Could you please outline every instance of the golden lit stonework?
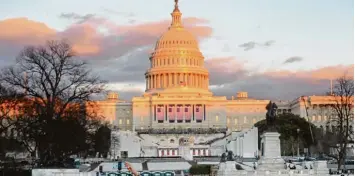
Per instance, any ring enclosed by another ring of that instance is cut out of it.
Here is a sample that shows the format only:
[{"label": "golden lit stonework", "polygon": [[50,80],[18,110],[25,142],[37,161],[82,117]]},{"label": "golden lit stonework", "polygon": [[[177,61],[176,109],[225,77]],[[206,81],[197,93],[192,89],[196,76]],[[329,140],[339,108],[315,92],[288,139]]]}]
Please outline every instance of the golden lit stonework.
[{"label": "golden lit stonework", "polygon": [[150,67],[145,74],[146,80],[146,94],[163,93],[169,93],[167,94],[186,92],[197,94],[204,94],[213,95],[208,91],[209,81],[209,76],[208,71],[204,66],[204,58],[199,48],[197,39],[188,31],[183,26],[181,18],[182,15],[176,1],[175,7],[172,13],[172,21],[171,25],[166,32],[162,35],[156,43],[155,49],[150,58]]},{"label": "golden lit stonework", "polygon": [[204,66],[204,58],[199,48],[197,39],[188,31],[183,27],[182,20],[182,14],[179,9],[177,0],[175,6],[171,14],[172,20],[171,24],[167,31],[162,35],[156,43],[155,49],[149,58],[151,64],[145,75],[146,79],[146,90],[143,96],[133,98],[132,102],[134,130],[158,129],[203,128],[214,128],[226,130],[226,97],[215,97],[209,90],[209,75],[208,71]]}]

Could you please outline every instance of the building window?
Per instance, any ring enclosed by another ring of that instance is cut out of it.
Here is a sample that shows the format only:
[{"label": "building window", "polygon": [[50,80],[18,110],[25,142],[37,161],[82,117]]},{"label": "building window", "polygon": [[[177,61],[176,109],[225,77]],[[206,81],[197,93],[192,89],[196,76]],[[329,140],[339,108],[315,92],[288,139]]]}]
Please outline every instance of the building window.
[{"label": "building window", "polygon": [[245,115],[244,118],[244,123],[247,123],[247,119]]},{"label": "building window", "polygon": [[143,122],[143,116],[141,116],[140,119],[141,122]]},{"label": "building window", "polygon": [[231,123],[230,122],[230,118],[228,116],[227,118],[227,124]]},{"label": "building window", "polygon": [[119,119],[119,125],[122,125],[122,119]]},{"label": "building window", "polygon": [[219,117],[217,115],[216,117],[216,122],[220,121],[219,120]]},{"label": "building window", "polygon": [[312,121],[315,121],[316,119],[316,117],[314,116],[312,116]]},{"label": "building window", "polygon": [[127,125],[131,124],[130,123],[130,120],[128,118],[127,120]]},{"label": "building window", "polygon": [[171,138],[170,143],[174,143],[175,142],[173,138],[172,140]]},{"label": "building window", "polygon": [[256,122],[256,118],[253,118],[253,124],[257,123]]},{"label": "building window", "polygon": [[322,118],[319,114],[318,119],[318,121],[322,121]]},{"label": "building window", "polygon": [[234,122],[236,126],[238,123],[238,119],[235,119]]}]

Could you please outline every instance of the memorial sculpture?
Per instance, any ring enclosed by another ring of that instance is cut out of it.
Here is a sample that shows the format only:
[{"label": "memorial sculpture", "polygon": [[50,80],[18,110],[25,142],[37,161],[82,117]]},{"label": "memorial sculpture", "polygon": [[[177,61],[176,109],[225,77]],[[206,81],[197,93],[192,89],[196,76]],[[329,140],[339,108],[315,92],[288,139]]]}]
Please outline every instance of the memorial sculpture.
[{"label": "memorial sculpture", "polygon": [[232,161],[234,161],[234,155],[232,151],[226,151],[226,152],[222,154],[221,158],[221,162]]},{"label": "memorial sculpture", "polygon": [[280,138],[279,140],[280,135],[277,131],[275,124],[277,112],[277,108],[278,108],[276,104],[270,101],[268,105],[266,107],[267,111],[266,116],[266,126],[267,126],[265,131],[261,136],[261,150],[262,155],[260,160],[258,162],[258,170],[270,170],[268,171],[282,169],[284,168],[284,161],[281,157],[281,155]]},{"label": "memorial sculpture", "polygon": [[278,108],[276,104],[270,101],[268,105],[266,107],[267,112],[266,115],[266,121],[267,127],[266,131],[273,132],[277,131],[276,130],[276,129],[275,125],[277,108]]}]

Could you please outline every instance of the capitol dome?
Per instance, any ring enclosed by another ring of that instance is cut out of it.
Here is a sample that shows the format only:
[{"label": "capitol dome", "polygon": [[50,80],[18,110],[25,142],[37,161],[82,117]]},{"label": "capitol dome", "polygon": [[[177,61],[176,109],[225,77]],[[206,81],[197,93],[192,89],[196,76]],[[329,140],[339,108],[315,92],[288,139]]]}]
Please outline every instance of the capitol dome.
[{"label": "capitol dome", "polygon": [[204,58],[198,46],[198,41],[193,34],[183,27],[181,16],[183,16],[178,7],[178,0],[175,0],[175,8],[171,14],[172,18],[171,24],[167,31],[162,35],[156,43],[155,48],[150,57],[150,67],[145,74],[146,78],[146,92],[150,93],[172,92],[173,90],[179,92],[178,88],[182,88],[196,92],[204,92],[209,93],[208,88],[209,77],[207,69],[204,66]]},{"label": "capitol dome", "polygon": [[183,28],[171,28],[160,37],[156,44],[155,49],[156,51],[159,50],[171,48],[178,48],[191,49],[195,49],[199,50],[198,43],[198,42],[194,36],[189,31],[182,27]]},{"label": "capitol dome", "polygon": [[172,19],[171,25],[167,31],[162,35],[156,43],[155,50],[152,54],[153,57],[162,54],[162,55],[171,54],[175,54],[177,50],[177,54],[181,53],[186,54],[194,54],[200,56],[198,57],[203,57],[202,54],[199,49],[198,42],[194,35],[183,27],[182,20],[181,18],[182,14],[179,9],[178,7],[177,0],[175,6],[175,7],[173,12],[171,13]]}]

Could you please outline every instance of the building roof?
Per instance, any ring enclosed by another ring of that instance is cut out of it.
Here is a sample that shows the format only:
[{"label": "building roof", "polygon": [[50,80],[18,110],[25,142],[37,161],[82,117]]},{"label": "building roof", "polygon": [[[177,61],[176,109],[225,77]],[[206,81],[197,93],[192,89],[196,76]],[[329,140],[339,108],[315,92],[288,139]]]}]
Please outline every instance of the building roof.
[{"label": "building roof", "polygon": [[[179,55],[180,53],[175,51],[182,50],[199,51],[198,42],[192,33],[191,33],[183,27],[182,20],[182,14],[180,11],[178,7],[178,3],[176,2],[173,12],[171,13],[172,19],[171,25],[168,30],[162,35],[156,43],[155,50],[152,54],[152,57],[161,55],[168,54],[172,56],[176,54]],[[202,57],[202,53],[198,53],[200,57]],[[191,53],[186,53],[189,54],[193,54]]]}]

